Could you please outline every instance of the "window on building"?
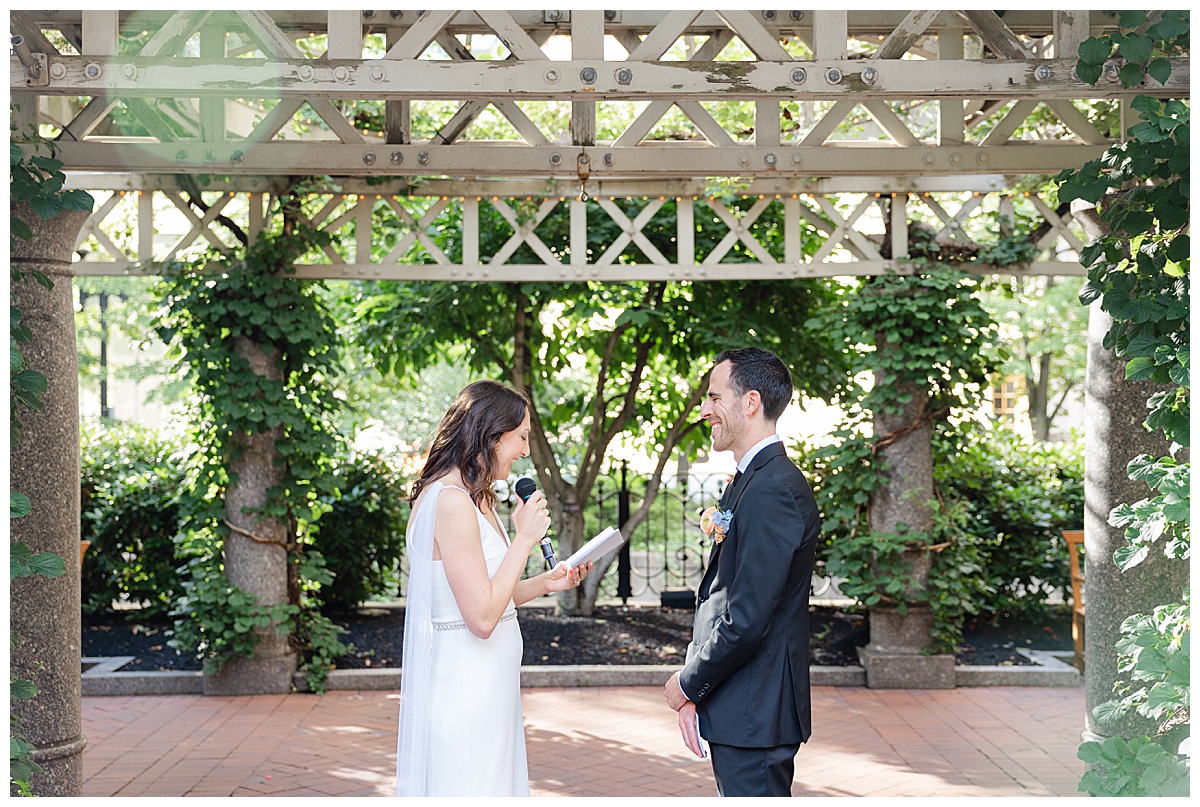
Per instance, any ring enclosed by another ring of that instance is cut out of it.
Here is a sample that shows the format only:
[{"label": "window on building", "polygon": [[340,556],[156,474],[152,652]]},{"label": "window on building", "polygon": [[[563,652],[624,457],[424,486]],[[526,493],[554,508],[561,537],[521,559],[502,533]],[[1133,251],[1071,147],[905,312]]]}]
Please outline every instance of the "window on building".
[{"label": "window on building", "polygon": [[1018,376],[1009,376],[993,385],[992,390],[993,411],[996,418],[1012,421],[1015,417],[1020,385],[1020,380]]}]

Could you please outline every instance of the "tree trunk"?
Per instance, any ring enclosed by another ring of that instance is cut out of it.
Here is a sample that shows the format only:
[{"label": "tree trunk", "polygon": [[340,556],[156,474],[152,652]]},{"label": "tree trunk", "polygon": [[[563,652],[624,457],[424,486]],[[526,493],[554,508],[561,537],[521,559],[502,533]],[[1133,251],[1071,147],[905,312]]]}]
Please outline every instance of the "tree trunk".
[{"label": "tree trunk", "polygon": [[[252,595],[264,607],[289,602],[287,545],[289,541],[289,524],[282,518],[263,516],[253,512],[270,504],[267,494],[281,483],[286,472],[276,447],[283,436],[282,426],[264,432],[237,435],[234,455],[229,466],[231,480],[225,494],[226,519],[231,528],[224,545],[225,574],[231,584]],[[252,659],[234,659],[224,664],[219,674],[205,676],[204,694],[276,694],[290,692],[297,659],[286,638],[273,625],[256,629],[258,642]],[[283,371],[278,365],[280,354],[277,349],[264,353],[260,345],[243,336],[234,340],[234,353],[247,361],[255,375],[283,384]]]},{"label": "tree trunk", "polygon": [[1035,369],[1036,378],[1027,379],[1029,407],[1029,414],[1034,438],[1045,443],[1049,439],[1051,420],[1049,413],[1049,377],[1051,369],[1051,356],[1048,352],[1030,358],[1030,365]]},{"label": "tree trunk", "polygon": [[77,235],[90,214],[74,210],[44,221],[23,203],[11,206],[10,213],[27,223],[33,232],[32,240],[14,239],[11,257],[13,268],[50,276],[55,286],[49,291],[30,276],[10,284],[11,304],[22,312],[22,322],[32,330],[32,341],[19,347],[32,369],[45,375],[48,385],[41,412],[19,411],[23,428],[20,440],[10,447],[11,490],[29,495],[33,509],[28,516],[11,521],[11,539],[28,545],[34,553],[52,552],[65,560],[66,573],[54,579],[37,576],[13,579],[10,590],[11,673],[32,680],[39,691],[33,699],[10,701],[12,713],[20,722],[22,733],[33,747],[32,760],[44,770],[32,777],[31,791],[38,796],[78,796],[82,794],[81,672],[80,505],[80,449],[77,354],[75,340],[71,258]]},{"label": "tree trunk", "polygon": [[[556,549],[556,556],[559,561],[564,560],[591,538],[584,533],[584,515],[582,505],[569,503],[555,510],[556,521],[559,540]],[[557,612],[572,616],[589,616],[593,615],[602,575],[599,564],[580,586],[564,590],[558,594],[556,606]]]}]

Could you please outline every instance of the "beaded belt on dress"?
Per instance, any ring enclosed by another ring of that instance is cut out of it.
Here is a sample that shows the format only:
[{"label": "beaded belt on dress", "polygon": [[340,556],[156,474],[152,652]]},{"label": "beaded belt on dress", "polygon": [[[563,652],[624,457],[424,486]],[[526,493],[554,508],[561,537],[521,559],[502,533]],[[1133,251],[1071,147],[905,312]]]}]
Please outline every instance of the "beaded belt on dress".
[{"label": "beaded belt on dress", "polygon": [[[438,631],[449,631],[466,629],[466,623],[462,621],[447,623],[434,623],[434,629]],[[505,612],[497,624],[512,620],[517,617],[517,612],[514,610]]]}]

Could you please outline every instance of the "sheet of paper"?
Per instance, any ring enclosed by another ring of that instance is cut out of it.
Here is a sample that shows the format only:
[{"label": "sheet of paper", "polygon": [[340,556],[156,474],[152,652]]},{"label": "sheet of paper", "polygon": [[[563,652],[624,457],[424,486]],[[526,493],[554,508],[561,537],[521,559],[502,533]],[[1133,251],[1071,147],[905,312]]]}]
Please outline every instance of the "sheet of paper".
[{"label": "sheet of paper", "polygon": [[590,560],[594,561],[624,544],[624,539],[619,531],[610,526],[590,540],[582,547],[564,561],[569,566],[573,568]]}]

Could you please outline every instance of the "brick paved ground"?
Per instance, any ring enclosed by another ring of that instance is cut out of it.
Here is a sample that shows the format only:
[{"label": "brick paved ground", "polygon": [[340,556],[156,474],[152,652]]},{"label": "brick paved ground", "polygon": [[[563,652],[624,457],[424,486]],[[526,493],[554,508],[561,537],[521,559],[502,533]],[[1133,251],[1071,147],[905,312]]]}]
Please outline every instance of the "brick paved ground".
[{"label": "brick paved ground", "polygon": [[[393,793],[397,696],[389,692],[333,692],[320,696],[305,694],[245,697],[162,696],[84,697],[84,796],[387,796]],[[983,687],[938,691],[819,687],[813,690],[815,736],[799,753],[793,795],[860,796],[1073,796],[1084,766],[1075,756],[1084,714],[1084,689]],[[679,740],[675,719],[656,687],[600,687],[573,689],[525,689],[522,694],[534,796],[715,796],[709,763],[693,758]]]}]

